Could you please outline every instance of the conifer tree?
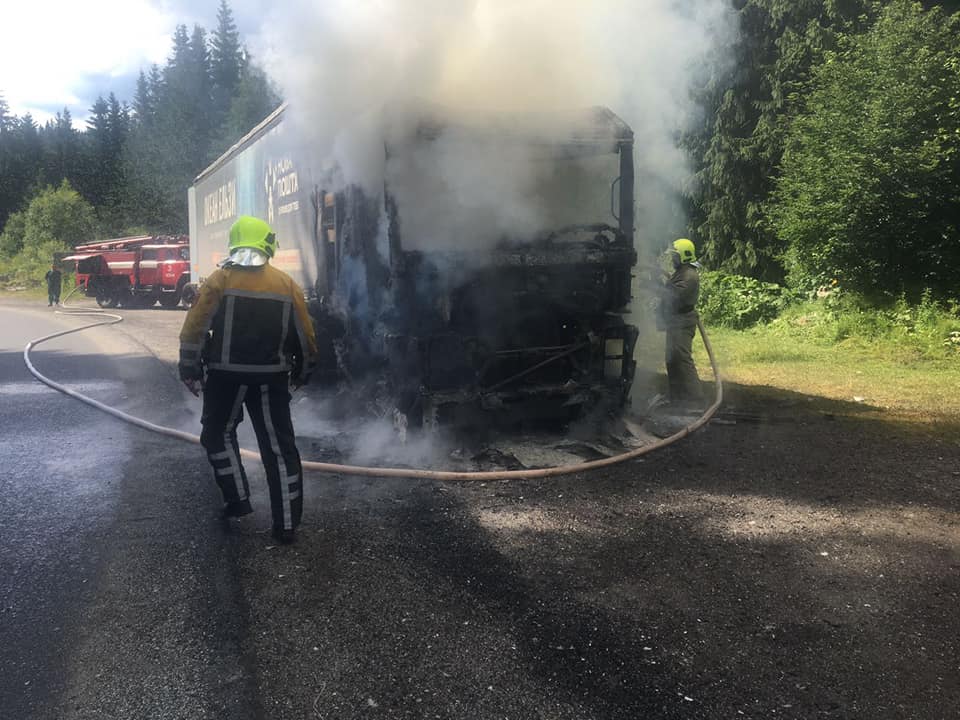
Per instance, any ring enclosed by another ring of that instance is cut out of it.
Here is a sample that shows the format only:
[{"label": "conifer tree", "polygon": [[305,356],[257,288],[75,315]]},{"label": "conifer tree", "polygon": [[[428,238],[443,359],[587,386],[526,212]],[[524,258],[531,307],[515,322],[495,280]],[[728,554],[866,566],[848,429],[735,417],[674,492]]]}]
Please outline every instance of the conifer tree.
[{"label": "conifer tree", "polygon": [[213,155],[218,156],[277,108],[281,102],[279,93],[264,71],[250,60],[250,53],[244,52],[240,81],[236,89],[220,130],[219,139],[215,146]]},{"label": "conifer tree", "polygon": [[0,134],[5,133],[12,127],[14,118],[9,113],[9,106],[2,94],[0,94]]},{"label": "conifer tree", "polygon": [[16,195],[16,189],[13,183],[12,173],[13,169],[12,132],[15,126],[16,118],[9,114],[9,107],[4,97],[0,93],[0,230],[9,214],[14,210],[13,206]]},{"label": "conifer tree", "polygon": [[82,181],[80,185],[80,191],[96,208],[101,206],[106,202],[109,186],[109,161],[110,149],[109,106],[107,100],[100,95],[89,110],[89,116],[86,122],[84,162]]},{"label": "conifer tree", "polygon": [[150,84],[144,71],[141,68],[138,78],[133,103],[133,115],[138,125],[149,125],[153,122],[156,108],[155,103],[155,99],[151,90]]},{"label": "conifer tree", "polygon": [[232,12],[226,0],[221,0],[217,16],[217,27],[211,38],[210,44],[211,48],[210,53],[213,83],[220,97],[216,98],[221,106],[225,106],[233,96],[241,78],[242,52],[239,36]]},{"label": "conifer tree", "polygon": [[64,107],[62,111],[56,114],[54,120],[48,123],[41,135],[44,147],[43,180],[44,184],[58,184],[65,178],[75,183],[81,176],[81,142],[79,134],[73,126],[72,116],[68,108]]}]

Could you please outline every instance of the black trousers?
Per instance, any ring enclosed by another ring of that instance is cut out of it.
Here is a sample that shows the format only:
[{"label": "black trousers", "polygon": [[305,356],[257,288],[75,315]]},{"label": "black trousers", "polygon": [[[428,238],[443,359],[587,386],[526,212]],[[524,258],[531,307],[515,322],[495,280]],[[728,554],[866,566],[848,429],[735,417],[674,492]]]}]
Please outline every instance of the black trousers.
[{"label": "black trousers", "polygon": [[59,303],[60,299],[61,290],[59,286],[48,286],[48,304],[53,305],[51,304]]},{"label": "black trousers", "polygon": [[242,420],[245,406],[255,431],[268,484],[274,528],[295,529],[300,523],[302,512],[302,469],[291,419],[289,403],[288,377],[286,373],[258,375],[211,370],[204,386],[201,441],[214,471],[215,479],[226,502],[237,502],[249,498],[249,484],[240,458],[236,427]]}]

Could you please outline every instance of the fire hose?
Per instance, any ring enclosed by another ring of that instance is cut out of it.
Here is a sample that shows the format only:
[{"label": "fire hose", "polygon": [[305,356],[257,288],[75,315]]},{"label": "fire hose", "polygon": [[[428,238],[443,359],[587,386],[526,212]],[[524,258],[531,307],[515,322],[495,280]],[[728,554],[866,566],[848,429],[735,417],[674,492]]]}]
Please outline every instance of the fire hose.
[{"label": "fire hose", "polygon": [[[671,435],[648,445],[613,456],[577,464],[536,469],[492,471],[450,471],[346,465],[302,460],[302,469],[326,473],[368,477],[422,479],[443,481],[468,480],[535,479],[554,477],[603,468],[635,459],[673,444],[704,426],[715,414],[723,401],[723,385],[711,343],[701,321],[698,318],[698,328],[715,377],[715,399],[699,418]],[[197,444],[201,443],[199,436],[177,429],[155,424],[141,418],[135,417],[87,396],[49,378],[38,371],[31,361],[30,352],[34,347],[55,338],[93,328],[116,324],[123,321],[123,316],[94,309],[64,308],[63,315],[96,315],[104,320],[47,335],[30,341],[24,348],[24,361],[27,368],[37,380],[56,390],[123,421],[152,432]],[[259,453],[241,448],[241,456],[259,460]],[[64,297],[64,304],[76,290]]]}]

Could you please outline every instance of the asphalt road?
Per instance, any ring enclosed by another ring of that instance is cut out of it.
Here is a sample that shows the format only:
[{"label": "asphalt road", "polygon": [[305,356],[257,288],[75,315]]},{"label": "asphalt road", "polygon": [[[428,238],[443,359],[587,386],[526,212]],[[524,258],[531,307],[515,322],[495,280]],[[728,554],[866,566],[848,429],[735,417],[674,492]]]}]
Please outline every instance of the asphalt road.
[{"label": "asphalt road", "polygon": [[[273,546],[262,471],[249,462],[255,514],[225,527],[215,516],[220,502],[199,449],[129,427],[35,383],[23,367],[22,348],[27,339],[82,321],[20,306],[0,306],[0,716],[26,720],[209,718],[253,719],[364,718],[611,720],[646,718],[833,718],[953,720],[960,705],[960,429],[887,422],[880,411],[752,388],[731,388],[732,417],[663,452],[601,472],[546,481],[446,484],[308,475],[303,525],[294,547]],[[45,344],[33,355],[40,371],[147,419],[196,431],[198,405],[172,376],[176,331],[183,314],[158,310],[122,311],[128,322]]]},{"label": "asphalt road", "polygon": [[[25,368],[21,351],[28,340],[90,320],[0,306],[0,493],[0,652],[0,716],[17,719],[262,717],[253,675],[241,641],[247,631],[246,610],[236,574],[235,549],[216,518],[217,497],[194,447],[171,443],[121,423],[35,381]],[[96,398],[143,415],[182,401],[180,390],[156,360],[119,333],[97,330],[52,341],[34,351],[33,362],[42,372]]]}]

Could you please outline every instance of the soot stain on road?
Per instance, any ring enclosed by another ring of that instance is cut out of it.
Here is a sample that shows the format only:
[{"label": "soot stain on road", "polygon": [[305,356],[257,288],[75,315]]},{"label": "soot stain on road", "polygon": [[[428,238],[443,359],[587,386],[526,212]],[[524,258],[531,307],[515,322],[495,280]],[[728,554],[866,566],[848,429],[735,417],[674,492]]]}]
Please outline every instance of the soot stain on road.
[{"label": "soot stain on road", "polygon": [[465,603],[490,616],[494,623],[506,625],[515,635],[521,662],[570,707],[584,706],[593,717],[637,717],[648,711],[660,717],[672,717],[680,691],[675,680],[677,674],[670,659],[662,654],[654,656],[644,652],[644,630],[651,631],[650,625],[577,600],[565,578],[550,579],[540,570],[533,580],[518,560],[506,556],[492,543],[488,532],[473,520],[465,505],[448,501],[440,505],[434,492],[420,506],[397,517],[405,542],[400,551],[409,565],[422,568],[426,583],[448,585]]}]

